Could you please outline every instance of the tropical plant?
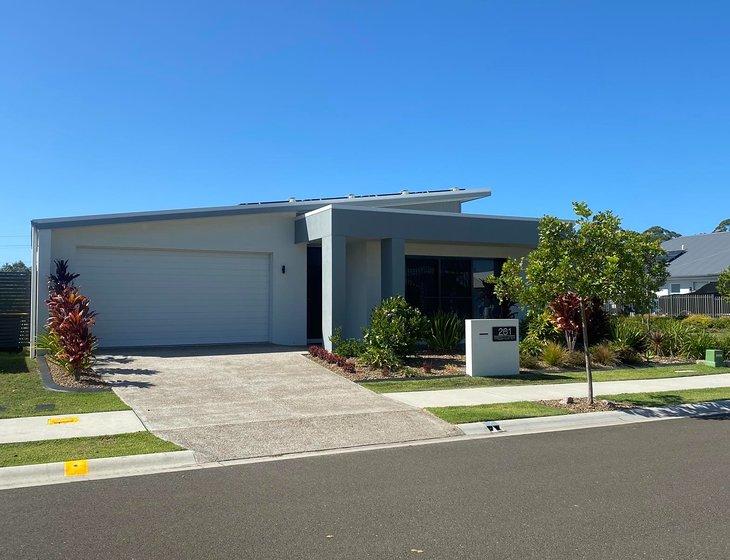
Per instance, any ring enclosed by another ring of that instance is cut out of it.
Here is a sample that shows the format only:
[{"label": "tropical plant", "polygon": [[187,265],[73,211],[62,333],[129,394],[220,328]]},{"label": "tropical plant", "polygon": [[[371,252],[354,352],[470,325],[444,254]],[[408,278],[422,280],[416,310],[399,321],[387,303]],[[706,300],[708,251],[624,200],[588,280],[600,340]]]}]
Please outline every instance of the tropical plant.
[{"label": "tropical plant", "polygon": [[638,352],[644,351],[646,347],[646,333],[641,322],[628,317],[627,318],[617,317],[611,324],[611,339],[616,345],[626,347]]},{"label": "tropical plant", "polygon": [[91,310],[89,299],[80,293],[73,283],[78,274],[69,274],[67,261],[55,261],[57,272],[49,277],[49,296],[46,302],[48,309],[47,334],[40,338],[40,347],[47,350],[50,359],[62,367],[76,378],[92,366],[96,344],[96,338],[92,333],[92,328],[95,323],[95,312]]},{"label": "tropical plant", "polygon": [[[564,333],[567,348],[569,352],[574,352],[576,342],[581,326],[581,298],[572,292],[568,292],[555,297],[549,304],[549,308],[552,314],[551,320],[557,329]],[[586,304],[586,311],[590,309]]]},{"label": "tropical plant", "polygon": [[715,348],[716,339],[706,331],[698,330],[690,330],[681,341],[680,354],[687,359],[701,359],[705,357],[705,353],[706,349]]},{"label": "tropical plant", "polygon": [[429,320],[428,345],[435,353],[448,353],[453,352],[464,337],[464,321],[456,314],[439,311]]},{"label": "tropical plant", "polygon": [[617,360],[616,353],[609,343],[601,343],[590,348],[592,358],[594,362],[608,366],[616,365]]},{"label": "tropical plant", "polygon": [[519,349],[520,355],[527,355],[538,358],[542,355],[543,349],[546,343],[531,333],[519,343]]},{"label": "tropical plant", "polygon": [[563,367],[567,363],[569,358],[568,351],[561,344],[550,341],[545,344],[542,352],[541,359],[547,366],[554,367]]},{"label": "tropical plant", "polygon": [[75,280],[80,274],[73,274],[68,271],[68,260],[54,260],[55,270],[55,274],[51,274],[48,281],[49,293],[50,295],[60,293],[68,287],[73,286]]},{"label": "tropical plant", "polygon": [[648,332],[646,336],[647,342],[648,347],[651,353],[655,356],[659,356],[663,355],[664,342],[665,336],[664,332],[660,330],[653,330]]},{"label": "tropical plant", "polygon": [[403,358],[410,354],[414,353],[417,343],[426,336],[428,325],[428,319],[418,309],[410,306],[402,296],[395,296],[384,300],[372,311],[369,324],[364,333],[365,350],[362,357],[366,361],[377,356],[378,362],[382,356],[392,361],[389,357],[395,357],[398,363],[402,363]]},{"label": "tropical plant", "polygon": [[371,367],[390,371],[399,369],[403,364],[403,359],[394,352],[391,348],[372,346],[367,346],[359,359],[363,363]]}]

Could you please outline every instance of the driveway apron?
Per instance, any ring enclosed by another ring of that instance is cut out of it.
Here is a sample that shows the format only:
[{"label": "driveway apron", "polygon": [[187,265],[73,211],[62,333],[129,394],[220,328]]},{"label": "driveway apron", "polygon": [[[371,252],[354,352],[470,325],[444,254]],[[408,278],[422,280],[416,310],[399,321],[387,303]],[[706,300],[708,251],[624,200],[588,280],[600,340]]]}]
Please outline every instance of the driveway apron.
[{"label": "driveway apron", "polygon": [[96,368],[113,387],[114,392],[134,410],[148,429],[162,438],[194,450],[202,460],[225,460],[443,437],[461,434],[460,430],[423,411],[374,393],[333,373],[309,359],[303,352],[281,347],[241,345],[220,347],[160,348],[119,350],[100,356]]}]

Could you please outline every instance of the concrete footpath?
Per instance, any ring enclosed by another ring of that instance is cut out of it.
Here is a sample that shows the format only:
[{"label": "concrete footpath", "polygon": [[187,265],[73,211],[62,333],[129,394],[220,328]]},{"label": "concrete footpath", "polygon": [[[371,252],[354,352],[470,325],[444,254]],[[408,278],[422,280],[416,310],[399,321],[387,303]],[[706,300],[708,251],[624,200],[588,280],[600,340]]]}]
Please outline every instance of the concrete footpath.
[{"label": "concrete footpath", "polygon": [[132,410],[122,411],[46,416],[25,417],[0,420],[0,444],[9,443],[110,435],[146,431],[145,427]]},{"label": "concrete footpath", "polygon": [[[558,400],[567,397],[587,397],[587,383],[550,384],[541,384],[501,387],[484,387],[457,389],[385,393],[383,395],[399,402],[420,408],[454,406],[462,406],[523,401]],[[730,374],[713,374],[697,376],[624,381],[594,382],[594,395],[600,395],[668,391],[705,388],[730,387]]]}]

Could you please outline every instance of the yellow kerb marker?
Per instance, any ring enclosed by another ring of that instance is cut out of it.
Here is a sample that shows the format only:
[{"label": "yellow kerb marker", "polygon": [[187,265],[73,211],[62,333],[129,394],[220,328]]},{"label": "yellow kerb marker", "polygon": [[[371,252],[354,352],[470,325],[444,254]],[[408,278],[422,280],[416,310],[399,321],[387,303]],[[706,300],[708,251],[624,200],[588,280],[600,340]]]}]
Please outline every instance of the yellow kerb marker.
[{"label": "yellow kerb marker", "polygon": [[75,460],[69,461],[64,462],[64,472],[65,476],[75,476],[84,475],[88,474],[88,461],[84,459]]},{"label": "yellow kerb marker", "polygon": [[48,419],[48,424],[62,424],[75,423],[79,421],[79,418],[74,416],[66,416],[64,417],[54,417]]}]

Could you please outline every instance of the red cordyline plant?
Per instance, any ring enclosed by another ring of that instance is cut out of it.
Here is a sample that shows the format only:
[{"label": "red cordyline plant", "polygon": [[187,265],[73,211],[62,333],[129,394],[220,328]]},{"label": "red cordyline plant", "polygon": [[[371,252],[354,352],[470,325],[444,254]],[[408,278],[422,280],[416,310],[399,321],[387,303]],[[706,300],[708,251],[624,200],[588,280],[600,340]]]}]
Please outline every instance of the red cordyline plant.
[{"label": "red cordyline plant", "polygon": [[50,358],[76,377],[91,367],[96,340],[91,330],[95,322],[95,312],[91,310],[89,299],[78,291],[72,282],[78,275],[68,273],[67,261],[56,261],[56,274],[49,277],[49,297],[46,301],[49,313],[47,323],[48,341],[44,346],[53,353]]},{"label": "red cordyline plant", "polygon": [[[552,315],[551,321],[559,331],[563,332],[566,340],[566,345],[569,351],[574,351],[576,342],[581,328],[581,323],[580,308],[581,298],[576,294],[572,292],[567,292],[556,297],[550,302],[549,307]],[[590,309],[590,302],[584,298],[584,306],[587,313]]]}]

